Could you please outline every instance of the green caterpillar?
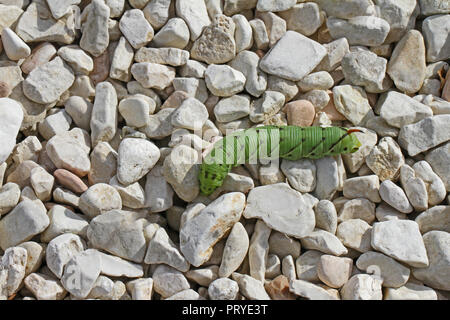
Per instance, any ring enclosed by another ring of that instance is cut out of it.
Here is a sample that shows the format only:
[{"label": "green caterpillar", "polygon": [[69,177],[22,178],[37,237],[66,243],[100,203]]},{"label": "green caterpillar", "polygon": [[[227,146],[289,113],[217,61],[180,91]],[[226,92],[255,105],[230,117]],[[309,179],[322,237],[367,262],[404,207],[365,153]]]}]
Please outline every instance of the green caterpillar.
[{"label": "green caterpillar", "polygon": [[287,126],[261,126],[241,131],[228,135],[214,144],[213,148],[205,158],[201,166],[199,177],[201,194],[211,195],[216,188],[220,187],[232,167],[245,163],[254,163],[282,158],[289,160],[297,160],[301,158],[317,159],[323,157],[356,152],[362,144],[352,132],[362,132],[357,129],[349,129],[341,127],[309,127]]}]

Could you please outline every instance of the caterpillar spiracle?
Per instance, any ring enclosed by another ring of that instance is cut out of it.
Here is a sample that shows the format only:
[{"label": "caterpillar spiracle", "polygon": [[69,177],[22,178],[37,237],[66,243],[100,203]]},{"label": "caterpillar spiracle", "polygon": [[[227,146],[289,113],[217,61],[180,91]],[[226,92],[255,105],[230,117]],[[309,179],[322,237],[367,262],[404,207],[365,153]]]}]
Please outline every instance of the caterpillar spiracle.
[{"label": "caterpillar spiracle", "polygon": [[233,133],[216,142],[211,150],[206,156],[202,162],[199,174],[200,189],[201,193],[208,196],[223,184],[225,178],[234,166],[246,163],[258,163],[258,161],[268,161],[281,158],[289,160],[297,160],[301,158],[317,159],[323,157],[356,152],[362,144],[353,133],[362,131],[355,129],[349,129],[342,127],[310,127],[288,126],[261,126]]}]

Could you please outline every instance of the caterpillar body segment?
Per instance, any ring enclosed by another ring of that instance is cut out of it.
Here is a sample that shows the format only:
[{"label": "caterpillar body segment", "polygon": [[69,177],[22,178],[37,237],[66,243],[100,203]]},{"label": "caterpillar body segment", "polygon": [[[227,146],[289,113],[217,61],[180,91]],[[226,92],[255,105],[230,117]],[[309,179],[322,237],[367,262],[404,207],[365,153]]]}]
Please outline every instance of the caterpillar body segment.
[{"label": "caterpillar body segment", "polygon": [[201,193],[209,196],[214,190],[222,185],[225,178],[234,166],[246,163],[257,163],[282,158],[290,160],[297,160],[303,158],[317,159],[323,157],[356,152],[362,144],[353,133],[360,130],[337,127],[309,127],[287,126],[263,126],[232,133],[216,143],[211,151],[205,158],[200,170],[199,177]]}]

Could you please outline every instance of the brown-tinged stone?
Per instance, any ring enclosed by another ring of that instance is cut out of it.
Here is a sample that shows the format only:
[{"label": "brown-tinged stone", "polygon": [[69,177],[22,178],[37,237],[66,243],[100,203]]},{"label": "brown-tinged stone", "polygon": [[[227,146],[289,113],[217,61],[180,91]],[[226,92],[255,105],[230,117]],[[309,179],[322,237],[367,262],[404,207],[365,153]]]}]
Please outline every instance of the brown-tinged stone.
[{"label": "brown-tinged stone", "polygon": [[95,86],[97,83],[102,82],[108,78],[110,70],[110,57],[109,55],[108,50],[104,52],[99,56],[93,58],[94,66],[93,70],[89,75]]},{"label": "brown-tinged stone", "polygon": [[7,82],[1,81],[0,82],[0,98],[8,97],[10,95],[11,91],[11,89]]},{"label": "brown-tinged stone", "polygon": [[56,48],[52,44],[48,42],[44,42],[35,47],[32,51],[30,56],[28,56],[20,66],[24,74],[28,74],[37,67],[38,67],[50,61],[57,53]]},{"label": "brown-tinged stone", "polygon": [[443,99],[449,102],[450,102],[450,72],[448,71],[447,70],[444,87],[443,87],[441,96],[442,98]]},{"label": "brown-tinged stone", "polygon": [[266,283],[264,287],[267,292],[271,298],[271,299],[276,300],[295,300],[296,296],[292,293],[289,290],[289,281],[287,277],[283,275],[279,275],[274,279],[267,283]]},{"label": "brown-tinged stone", "polygon": [[305,127],[306,126],[310,126],[313,122],[315,115],[315,109],[312,103],[306,100],[297,100],[288,103],[284,108],[284,110],[287,115],[288,124],[291,125],[301,126]]},{"label": "brown-tinged stone", "polygon": [[81,193],[85,192],[88,188],[84,182],[77,176],[71,172],[65,169],[57,169],[53,174],[59,184],[76,193]]},{"label": "brown-tinged stone", "polygon": [[324,112],[331,121],[343,121],[347,119],[342,115],[342,114],[338,112],[334,104],[334,100],[332,91],[329,90],[327,91],[330,97],[330,99],[327,105],[320,111]]},{"label": "brown-tinged stone", "polygon": [[167,99],[163,104],[161,107],[161,109],[168,108],[177,108],[181,105],[184,100],[190,97],[189,94],[183,91],[174,91]]}]

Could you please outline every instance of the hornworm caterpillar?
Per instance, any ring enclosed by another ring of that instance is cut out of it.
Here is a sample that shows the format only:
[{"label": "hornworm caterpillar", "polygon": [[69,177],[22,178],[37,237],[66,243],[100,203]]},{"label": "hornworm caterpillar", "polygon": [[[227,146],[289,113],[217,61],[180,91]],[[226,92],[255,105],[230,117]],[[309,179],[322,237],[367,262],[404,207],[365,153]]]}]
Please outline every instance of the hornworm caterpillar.
[{"label": "hornworm caterpillar", "polygon": [[201,192],[205,195],[211,195],[216,188],[220,187],[233,166],[245,163],[251,163],[255,164],[259,161],[268,161],[280,158],[291,160],[297,160],[301,158],[317,159],[323,157],[356,152],[362,144],[352,132],[361,132],[357,129],[349,129],[341,127],[309,127],[287,126],[261,126],[241,131],[228,135],[214,144],[213,148],[205,158],[201,166],[199,177]]}]

